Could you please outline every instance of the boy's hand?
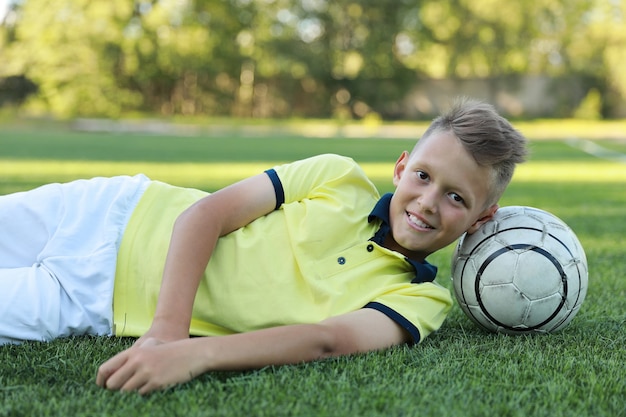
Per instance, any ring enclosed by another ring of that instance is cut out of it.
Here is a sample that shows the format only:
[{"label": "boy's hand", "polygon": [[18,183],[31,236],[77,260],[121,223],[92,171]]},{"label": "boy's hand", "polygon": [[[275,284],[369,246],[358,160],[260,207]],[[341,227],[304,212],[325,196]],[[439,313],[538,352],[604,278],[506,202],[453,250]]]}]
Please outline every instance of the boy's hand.
[{"label": "boy's hand", "polygon": [[167,388],[176,384],[186,382],[204,372],[201,362],[196,356],[190,355],[187,348],[189,340],[185,340],[169,343],[163,343],[155,339],[146,339],[141,346],[134,346],[114,356],[99,367],[96,378],[96,383],[100,386],[111,390],[130,391],[136,391],[142,395],[153,391]]},{"label": "boy's hand", "polygon": [[137,340],[133,345],[133,347],[140,347],[145,345],[152,346],[159,344],[167,343],[179,340],[187,339],[189,337],[188,330],[182,331],[161,326],[154,322],[149,330]]},{"label": "boy's hand", "polygon": [[99,368],[96,380],[96,384],[109,389],[127,391],[136,391],[143,394],[187,381],[205,372],[214,371],[258,369],[270,365],[294,364],[329,357],[382,349],[409,341],[409,334],[391,319],[377,310],[365,308],[327,319],[318,324],[299,324],[282,326],[227,336],[190,338],[162,344],[156,339],[147,339],[142,346],[133,347],[113,357]]},{"label": "boy's hand", "polygon": [[146,337],[145,335],[138,339],[137,339],[133,345],[133,347],[145,347],[162,345],[163,344],[168,342],[164,340],[163,339],[151,337]]}]

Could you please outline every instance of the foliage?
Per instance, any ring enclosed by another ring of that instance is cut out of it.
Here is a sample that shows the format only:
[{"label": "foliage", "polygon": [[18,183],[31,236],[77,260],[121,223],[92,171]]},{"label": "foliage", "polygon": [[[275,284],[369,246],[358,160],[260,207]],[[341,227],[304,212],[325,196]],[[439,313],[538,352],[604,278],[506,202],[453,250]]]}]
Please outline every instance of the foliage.
[{"label": "foliage", "polygon": [[588,88],[597,88],[603,95],[602,114],[626,101],[626,85],[621,71],[626,63],[626,3],[612,0],[512,0],[505,2],[498,0],[340,0],[27,0],[14,3],[14,10],[0,28],[0,76],[25,76],[40,88],[27,105],[31,111],[68,117],[82,115],[115,117],[130,110],[164,114],[200,114],[266,117],[303,116],[350,118],[378,114],[390,118],[396,114],[408,89],[415,83],[435,78],[492,78],[530,74],[554,76],[577,75],[592,81]]}]

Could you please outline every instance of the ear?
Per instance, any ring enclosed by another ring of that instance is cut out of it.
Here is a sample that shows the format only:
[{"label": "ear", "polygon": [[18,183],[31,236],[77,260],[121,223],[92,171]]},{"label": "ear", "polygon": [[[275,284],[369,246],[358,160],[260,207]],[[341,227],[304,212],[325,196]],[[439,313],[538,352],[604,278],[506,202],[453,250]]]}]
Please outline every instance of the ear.
[{"label": "ear", "polygon": [[397,186],[400,180],[407,165],[409,158],[409,153],[404,150],[396,162],[394,169],[393,182],[394,186],[398,187]]},{"label": "ear", "polygon": [[467,234],[472,234],[476,232],[482,225],[492,219],[499,207],[496,203],[483,211],[480,215],[479,219],[466,230]]}]

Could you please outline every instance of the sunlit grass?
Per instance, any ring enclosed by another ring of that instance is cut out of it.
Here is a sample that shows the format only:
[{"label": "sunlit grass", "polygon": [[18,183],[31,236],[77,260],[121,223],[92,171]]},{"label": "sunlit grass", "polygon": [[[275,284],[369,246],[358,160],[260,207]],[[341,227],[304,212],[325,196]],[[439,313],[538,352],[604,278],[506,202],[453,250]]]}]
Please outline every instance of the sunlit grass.
[{"label": "sunlit grass", "polygon": [[[257,174],[274,165],[285,161],[260,162],[203,163],[120,162],[102,161],[5,160],[0,160],[0,177],[5,181],[22,183],[26,186],[39,183],[71,181],[69,180],[99,176],[130,175],[142,173],[154,179],[182,186],[199,187],[209,190],[215,190],[244,178]],[[626,183],[626,164],[593,160],[576,162],[568,161],[563,162],[549,161],[529,162],[520,166],[514,176],[514,182],[548,182],[592,184],[597,183]],[[366,173],[375,183],[381,184],[390,183],[393,170],[393,163],[360,163]]]},{"label": "sunlit grass", "polygon": [[4,180],[28,184],[70,181],[74,179],[101,176],[131,175],[142,173],[153,179],[185,187],[200,186],[205,189],[215,190],[236,181],[264,171],[273,165],[266,163],[186,163],[132,162],[94,161],[46,161],[36,160],[14,161],[0,161],[0,175]]},{"label": "sunlit grass", "polygon": [[617,183],[626,181],[626,164],[603,161],[577,162],[554,162],[529,162],[520,166],[516,172],[513,180],[524,182],[555,182],[578,183],[592,183],[605,182]]},{"label": "sunlit grass", "polygon": [[606,120],[602,121],[594,120],[572,119],[563,119],[559,120],[544,120],[522,121],[514,123],[515,127],[521,131],[525,136],[535,139],[543,139],[548,138],[561,140],[574,138],[597,139],[624,139],[626,130],[626,120]]}]

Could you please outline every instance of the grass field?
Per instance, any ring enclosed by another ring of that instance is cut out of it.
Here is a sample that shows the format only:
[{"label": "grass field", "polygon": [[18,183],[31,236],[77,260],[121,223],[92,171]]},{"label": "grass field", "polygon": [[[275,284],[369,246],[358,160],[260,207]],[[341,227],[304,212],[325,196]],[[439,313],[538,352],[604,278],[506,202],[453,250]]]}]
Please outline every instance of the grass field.
[{"label": "grass field", "polygon": [[[515,337],[487,334],[475,327],[456,305],[441,330],[416,347],[401,347],[379,352],[306,364],[246,372],[208,374],[181,386],[145,397],[104,391],[93,384],[97,365],[131,344],[132,340],[87,337],[0,347],[0,416],[228,416],[626,416],[626,165],[597,158],[561,141],[533,140],[531,161],[521,167],[500,204],[537,206],[557,214],[576,231],[587,252],[590,274],[588,296],[579,314],[564,331],[545,337]],[[40,184],[83,177],[143,172],[152,177],[180,185],[212,190],[278,163],[328,151],[351,156],[363,165],[382,192],[391,191],[390,173],[396,157],[414,143],[405,139],[309,139],[293,137],[176,137],[152,135],[89,134],[57,130],[4,129],[0,134],[0,194],[27,189]],[[449,288],[451,246],[429,258],[440,267],[438,281]],[[626,154],[625,142],[595,140],[614,152]]]}]

